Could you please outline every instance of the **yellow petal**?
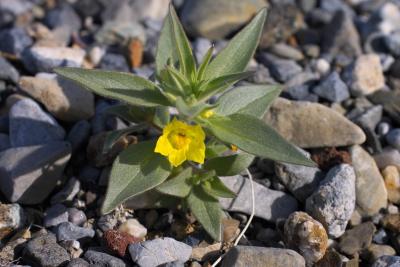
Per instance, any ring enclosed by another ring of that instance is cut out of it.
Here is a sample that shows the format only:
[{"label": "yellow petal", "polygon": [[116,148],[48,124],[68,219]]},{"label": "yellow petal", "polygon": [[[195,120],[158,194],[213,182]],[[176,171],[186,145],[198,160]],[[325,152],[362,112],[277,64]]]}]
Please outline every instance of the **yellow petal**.
[{"label": "yellow petal", "polygon": [[162,136],[161,135],[157,141],[156,146],[154,152],[159,153],[165,156],[168,156],[173,149],[167,137],[168,136],[163,135]]},{"label": "yellow petal", "polygon": [[187,159],[202,164],[204,163],[205,155],[205,146],[204,142],[192,142],[189,146],[189,148],[186,154],[187,155]]},{"label": "yellow petal", "polygon": [[176,167],[180,165],[187,159],[186,156],[186,149],[182,149],[178,150],[174,150],[168,155],[168,159],[173,166]]}]

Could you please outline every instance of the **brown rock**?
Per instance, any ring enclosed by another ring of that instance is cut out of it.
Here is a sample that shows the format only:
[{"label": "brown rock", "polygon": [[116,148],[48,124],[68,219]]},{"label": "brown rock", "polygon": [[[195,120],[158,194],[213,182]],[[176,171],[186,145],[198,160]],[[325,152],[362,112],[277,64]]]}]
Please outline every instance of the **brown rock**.
[{"label": "brown rock", "polygon": [[346,231],[340,238],[339,247],[340,251],[348,255],[353,255],[359,252],[364,249],[369,247],[372,241],[373,234],[375,233],[376,229],[372,222],[366,222]]},{"label": "brown rock", "polygon": [[395,213],[397,214],[388,214],[384,217],[382,222],[384,227],[396,233],[400,233],[400,213]]},{"label": "brown rock", "polygon": [[55,116],[58,119],[71,122],[88,119],[94,115],[95,108],[94,105],[94,97],[92,93],[76,85],[69,81],[63,80],[58,80],[54,78],[42,77],[44,78],[23,76],[20,80],[20,86],[21,90],[28,94],[36,100],[43,104],[49,112]]},{"label": "brown rock", "polygon": [[23,226],[24,223],[26,218],[23,210],[20,206],[19,204],[0,204],[0,240],[7,236],[14,231]]},{"label": "brown rock", "polygon": [[329,249],[325,255],[322,260],[321,260],[315,264],[315,267],[358,267],[358,260],[357,258],[350,260],[349,260],[344,256],[340,254],[336,251],[333,249]]},{"label": "brown rock", "polygon": [[291,101],[279,98],[274,101],[263,120],[274,128],[287,140],[303,148],[336,147],[360,144],[364,142],[366,137],[363,131],[356,125],[342,115],[331,109],[320,104],[302,101]]},{"label": "brown rock", "polygon": [[130,41],[128,49],[129,49],[129,55],[131,66],[134,68],[140,67],[142,63],[143,57],[143,53],[144,49],[143,44],[141,40],[137,38],[135,38]]},{"label": "brown rock", "polygon": [[295,5],[288,3],[283,3],[277,2],[272,4],[268,11],[268,15],[264,27],[261,39],[259,44],[261,48],[266,48],[281,41],[285,41],[294,33],[304,24],[303,17],[301,12]]},{"label": "brown rock", "polygon": [[199,246],[193,248],[192,250],[191,259],[193,259],[199,261],[205,261],[211,257],[218,255],[221,250],[222,246],[222,243],[207,244],[202,242]]},{"label": "brown rock", "polygon": [[396,204],[400,204],[400,175],[397,167],[395,166],[388,166],[382,170],[382,174],[384,178],[386,188],[388,193],[388,197],[389,201]]},{"label": "brown rock", "polygon": [[125,257],[126,250],[129,244],[139,241],[132,236],[126,233],[120,231],[114,230],[107,230],[104,234],[103,238],[104,238],[106,245],[111,251],[115,253],[121,257]]},{"label": "brown rock", "polygon": [[396,251],[392,247],[387,245],[383,245],[371,244],[368,248],[366,254],[367,255],[365,255],[369,262],[374,262],[380,257],[386,255],[392,256],[396,255]]},{"label": "brown rock", "polygon": [[383,178],[379,170],[373,157],[360,146],[353,146],[350,150],[353,165],[356,175],[356,202],[362,215],[371,216],[379,212],[381,209],[386,208],[387,204],[388,193],[385,186]]},{"label": "brown rock", "polygon": [[324,255],[328,246],[328,236],[325,229],[321,223],[315,220],[305,212],[293,212],[286,221],[284,228],[285,238],[285,242],[288,247],[299,252],[303,256],[306,261],[307,266],[312,266],[316,262],[323,258]]}]

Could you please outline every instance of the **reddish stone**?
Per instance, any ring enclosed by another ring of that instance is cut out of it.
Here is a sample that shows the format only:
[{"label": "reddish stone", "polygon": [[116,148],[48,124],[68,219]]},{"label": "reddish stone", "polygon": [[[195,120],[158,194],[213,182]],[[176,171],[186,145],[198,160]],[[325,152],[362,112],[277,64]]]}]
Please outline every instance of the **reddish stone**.
[{"label": "reddish stone", "polygon": [[129,234],[115,230],[107,230],[104,234],[103,238],[104,238],[107,247],[113,252],[121,257],[125,257],[126,250],[129,244],[134,243],[139,241]]},{"label": "reddish stone", "polygon": [[330,147],[332,148],[326,148],[312,153],[312,158],[318,165],[322,170],[328,170],[332,167],[343,163],[347,164],[351,164],[351,158],[349,152],[344,150],[338,150],[334,147]]}]

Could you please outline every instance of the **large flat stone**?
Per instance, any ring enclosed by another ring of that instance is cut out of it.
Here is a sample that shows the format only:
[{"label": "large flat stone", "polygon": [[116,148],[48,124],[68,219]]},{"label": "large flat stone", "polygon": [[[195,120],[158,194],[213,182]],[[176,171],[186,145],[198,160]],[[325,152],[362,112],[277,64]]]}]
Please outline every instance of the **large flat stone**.
[{"label": "large flat stone", "polygon": [[277,98],[263,119],[274,128],[287,140],[303,148],[330,147],[346,146],[358,144],[362,144],[366,139],[364,132],[356,125],[334,110],[320,104],[302,101],[291,101],[281,98]]}]

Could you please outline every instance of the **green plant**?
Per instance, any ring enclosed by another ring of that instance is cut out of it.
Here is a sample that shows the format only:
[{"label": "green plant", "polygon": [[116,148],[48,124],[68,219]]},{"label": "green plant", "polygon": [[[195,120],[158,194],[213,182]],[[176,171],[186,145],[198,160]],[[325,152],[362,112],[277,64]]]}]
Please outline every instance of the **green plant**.
[{"label": "green plant", "polygon": [[[220,53],[213,58],[213,46],[208,51],[200,65],[196,64],[188,39],[172,6],[165,20],[159,40],[156,58],[156,83],[128,73],[72,68],[57,68],[55,72],[102,96],[121,100],[124,104],[113,107],[108,111],[136,124],[126,129],[110,133],[104,147],[104,151],[108,150],[118,138],[143,127],[154,127],[164,131],[157,141],[151,140],[131,145],[117,157],[112,167],[108,189],[102,209],[102,213],[107,213],[129,198],[152,189],[169,196],[182,199],[183,207],[188,207],[209,234],[216,240],[220,239],[222,211],[218,202],[218,197],[229,198],[236,196],[221,181],[217,176],[231,176],[244,171],[256,156],[302,165],[314,164],[261,120],[268,107],[281,91],[278,86],[262,85],[246,85],[227,90],[238,81],[252,74],[244,71],[256,50],[266,16],[266,9],[261,10],[245,28],[238,33]],[[171,122],[168,107],[175,107],[179,113]],[[214,96],[219,96],[215,104],[210,104],[208,100]]]}]

